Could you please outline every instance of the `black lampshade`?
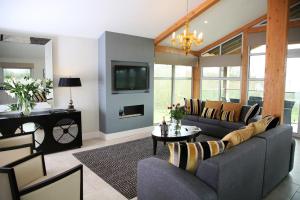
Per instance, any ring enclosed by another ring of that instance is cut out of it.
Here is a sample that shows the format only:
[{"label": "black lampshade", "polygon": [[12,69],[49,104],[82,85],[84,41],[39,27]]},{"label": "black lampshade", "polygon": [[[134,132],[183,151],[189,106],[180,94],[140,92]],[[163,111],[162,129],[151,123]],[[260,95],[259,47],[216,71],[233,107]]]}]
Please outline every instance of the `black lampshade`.
[{"label": "black lampshade", "polygon": [[80,87],[81,85],[81,83],[80,78],[61,78],[60,77],[58,86],[61,87]]}]

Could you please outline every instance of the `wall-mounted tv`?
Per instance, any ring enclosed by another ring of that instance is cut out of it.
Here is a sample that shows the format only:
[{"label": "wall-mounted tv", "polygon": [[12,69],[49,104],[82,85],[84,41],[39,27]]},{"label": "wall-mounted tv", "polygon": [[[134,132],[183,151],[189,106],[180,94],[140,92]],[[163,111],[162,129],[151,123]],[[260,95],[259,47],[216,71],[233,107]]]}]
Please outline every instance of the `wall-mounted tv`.
[{"label": "wall-mounted tv", "polygon": [[114,65],[113,72],[113,90],[116,91],[121,91],[140,90],[148,90],[149,88],[149,66],[139,66],[119,65]]}]

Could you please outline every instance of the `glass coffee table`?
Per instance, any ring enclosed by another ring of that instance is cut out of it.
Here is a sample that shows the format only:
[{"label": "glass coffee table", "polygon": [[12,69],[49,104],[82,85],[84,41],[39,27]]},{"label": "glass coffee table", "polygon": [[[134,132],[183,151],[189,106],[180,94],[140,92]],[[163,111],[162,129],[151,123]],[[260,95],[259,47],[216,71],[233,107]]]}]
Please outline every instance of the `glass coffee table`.
[{"label": "glass coffee table", "polygon": [[195,143],[197,137],[201,134],[201,130],[199,127],[193,126],[181,126],[181,130],[177,132],[175,130],[175,125],[170,125],[168,129],[168,134],[163,134],[162,135],[160,126],[155,126],[155,127],[152,133],[153,145],[153,154],[156,155],[157,143],[159,141],[163,142],[164,144],[165,146],[167,142],[174,142],[185,141],[190,142],[192,139]]}]

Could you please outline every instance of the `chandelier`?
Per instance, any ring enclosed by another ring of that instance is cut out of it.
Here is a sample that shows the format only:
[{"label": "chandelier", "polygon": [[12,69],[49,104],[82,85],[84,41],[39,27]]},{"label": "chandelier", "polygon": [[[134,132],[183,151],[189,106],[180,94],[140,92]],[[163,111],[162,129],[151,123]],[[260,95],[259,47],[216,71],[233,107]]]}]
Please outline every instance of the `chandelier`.
[{"label": "chandelier", "polygon": [[192,45],[196,45],[199,46],[203,41],[203,34],[204,33],[200,32],[197,37],[197,32],[195,29],[194,32],[190,32],[189,18],[188,15],[188,0],[187,1],[187,11],[186,20],[183,33],[176,35],[176,32],[173,32],[171,41],[173,46],[178,46],[185,51],[186,55],[189,53],[190,53]]}]

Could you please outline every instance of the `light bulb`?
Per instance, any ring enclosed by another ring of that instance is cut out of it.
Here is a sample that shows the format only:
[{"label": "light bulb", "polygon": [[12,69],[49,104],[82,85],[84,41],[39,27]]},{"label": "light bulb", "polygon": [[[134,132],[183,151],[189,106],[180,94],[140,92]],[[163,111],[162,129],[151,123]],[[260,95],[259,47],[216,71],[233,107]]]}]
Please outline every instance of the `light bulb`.
[{"label": "light bulb", "polygon": [[172,39],[175,39],[176,34],[177,33],[173,32],[172,37]]},{"label": "light bulb", "polygon": [[198,36],[199,39],[202,39],[203,37],[203,33],[201,31]]},{"label": "light bulb", "polygon": [[197,32],[198,31],[194,30],[194,36],[197,37]]}]

